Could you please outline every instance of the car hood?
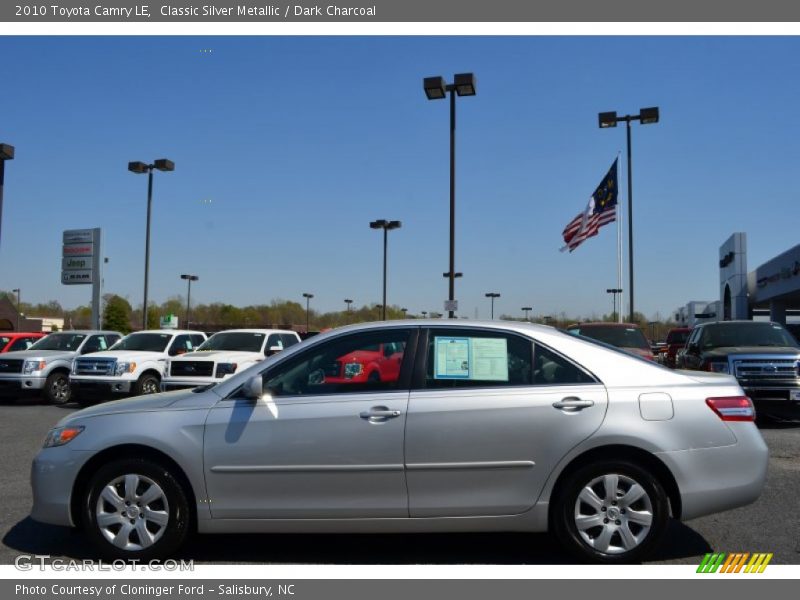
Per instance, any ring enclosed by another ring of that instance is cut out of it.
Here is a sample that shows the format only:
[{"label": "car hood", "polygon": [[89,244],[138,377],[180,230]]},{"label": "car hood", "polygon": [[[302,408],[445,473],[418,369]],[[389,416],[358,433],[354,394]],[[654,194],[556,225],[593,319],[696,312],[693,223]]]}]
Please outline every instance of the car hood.
[{"label": "car hood", "polygon": [[177,390],[174,391],[110,401],[86,408],[70,414],[59,421],[58,426],[75,421],[93,417],[124,413],[148,412],[171,408],[198,408],[213,405],[220,398],[209,389],[204,393],[199,393],[188,390]]},{"label": "car hood", "polygon": [[178,357],[170,360],[174,362],[182,360],[213,360],[217,362],[223,361],[242,362],[246,362],[265,359],[264,355],[259,352],[231,351],[218,350],[216,351],[207,351],[195,352],[183,354]]},{"label": "car hood", "polygon": [[119,361],[138,362],[150,361],[162,359],[166,357],[165,353],[160,352],[140,351],[116,350],[118,351],[110,351],[91,353],[83,356],[91,359],[104,358],[115,359]]},{"label": "car hood", "polygon": [[35,359],[52,360],[60,358],[69,359],[73,358],[77,353],[73,351],[55,350],[23,350],[21,351],[8,352],[0,355],[0,362],[4,359]]},{"label": "car hood", "polygon": [[800,348],[791,347],[765,346],[738,346],[736,347],[721,347],[703,351],[703,356],[707,358],[719,357],[722,358],[732,354],[750,354],[783,355],[787,354],[800,355]]}]

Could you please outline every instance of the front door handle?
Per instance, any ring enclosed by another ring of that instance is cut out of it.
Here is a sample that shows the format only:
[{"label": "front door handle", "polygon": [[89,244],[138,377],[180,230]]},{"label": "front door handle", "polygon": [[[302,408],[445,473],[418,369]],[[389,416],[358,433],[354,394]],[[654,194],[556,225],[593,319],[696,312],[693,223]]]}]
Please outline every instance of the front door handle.
[{"label": "front door handle", "polygon": [[382,422],[392,418],[400,417],[402,411],[396,410],[391,410],[384,406],[376,406],[367,411],[363,411],[359,414],[360,418],[368,420],[372,422]]},{"label": "front door handle", "polygon": [[594,405],[594,401],[581,399],[576,397],[567,397],[558,402],[553,403],[553,407],[570,412],[576,412],[590,407]]}]

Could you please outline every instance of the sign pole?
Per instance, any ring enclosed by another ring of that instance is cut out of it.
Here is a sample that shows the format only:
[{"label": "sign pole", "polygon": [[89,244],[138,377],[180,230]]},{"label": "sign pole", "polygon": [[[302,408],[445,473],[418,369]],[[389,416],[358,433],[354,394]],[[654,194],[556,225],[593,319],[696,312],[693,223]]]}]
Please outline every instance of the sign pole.
[{"label": "sign pole", "polygon": [[92,233],[94,258],[92,268],[92,328],[96,330],[101,329],[100,317],[101,287],[101,259],[102,255],[101,244],[101,228],[93,228]]}]

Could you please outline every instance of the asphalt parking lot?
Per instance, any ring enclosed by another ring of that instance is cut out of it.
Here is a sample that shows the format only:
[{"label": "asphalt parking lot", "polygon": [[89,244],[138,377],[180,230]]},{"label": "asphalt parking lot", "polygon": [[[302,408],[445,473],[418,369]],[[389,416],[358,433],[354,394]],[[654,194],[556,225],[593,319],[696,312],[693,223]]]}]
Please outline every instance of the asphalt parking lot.
[{"label": "asphalt parking lot", "polygon": [[[428,564],[557,564],[571,562],[547,534],[482,534],[351,535],[235,535],[195,536],[178,557],[201,563]],[[698,564],[704,553],[712,551],[772,552],[774,564],[800,564],[800,520],[797,515],[800,495],[800,426],[774,425],[761,427],[771,455],[766,489],[757,502],[749,506],[683,523],[671,522],[663,547],[651,562],[669,564]],[[96,557],[81,534],[65,528],[34,523],[28,516],[31,503],[28,468],[47,431],[58,419],[75,410],[77,406],[55,407],[24,401],[0,404],[0,421],[3,433],[0,442],[2,455],[0,497],[0,564],[11,564],[18,554],[38,554],[79,559]]]}]

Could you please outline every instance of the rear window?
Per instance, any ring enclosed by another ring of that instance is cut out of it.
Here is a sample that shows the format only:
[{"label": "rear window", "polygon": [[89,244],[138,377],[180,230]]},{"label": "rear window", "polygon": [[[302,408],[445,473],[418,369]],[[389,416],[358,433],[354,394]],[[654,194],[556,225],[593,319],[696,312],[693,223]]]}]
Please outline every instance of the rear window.
[{"label": "rear window", "polygon": [[690,334],[690,331],[672,331],[668,333],[666,341],[667,344],[685,344]]},{"label": "rear window", "polygon": [[579,327],[570,328],[568,332],[578,335],[595,339],[620,348],[637,348],[650,350],[650,347],[644,335],[640,329],[632,327],[602,326]]}]

